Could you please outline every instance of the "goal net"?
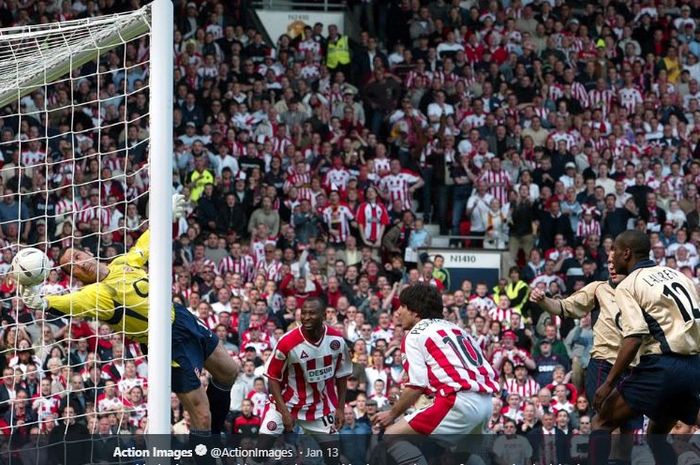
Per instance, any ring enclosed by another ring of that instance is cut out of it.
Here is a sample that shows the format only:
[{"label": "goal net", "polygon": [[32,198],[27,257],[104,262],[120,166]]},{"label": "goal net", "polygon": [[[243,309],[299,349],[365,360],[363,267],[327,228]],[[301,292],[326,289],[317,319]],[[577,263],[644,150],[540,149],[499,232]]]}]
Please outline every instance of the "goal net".
[{"label": "goal net", "polygon": [[[167,135],[172,125],[166,116],[171,107],[171,65],[166,61],[173,45],[155,39],[156,5],[172,9],[162,0],[130,13],[50,24],[0,29],[0,236],[2,281],[0,286],[2,329],[0,367],[0,438],[7,440],[14,455],[31,444],[49,445],[69,431],[103,434],[144,431],[148,422],[170,425],[168,382],[169,366],[154,381],[152,352],[146,358],[147,331],[133,332],[115,323],[121,310],[116,311],[112,325],[84,315],[69,316],[25,308],[8,270],[13,255],[25,245],[44,249],[55,267],[41,287],[42,294],[69,294],[85,285],[59,267],[59,258],[68,247],[89,252],[105,263],[128,252],[145,229],[159,229],[160,241],[169,244],[169,213],[157,212],[159,224],[149,212],[148,203],[170,202],[169,162]],[[165,247],[152,251],[149,273],[161,277],[171,275]],[[86,454],[89,464],[112,459],[93,455],[98,452],[65,448],[64,453]],[[44,454],[57,450],[34,448],[29,462],[44,463]],[[161,303],[169,299],[169,279],[162,278],[165,285],[156,291]],[[167,42],[172,23],[172,13],[159,23]],[[147,408],[152,397],[159,397],[160,411]],[[156,349],[159,367],[169,352]],[[159,321],[169,321],[169,308],[162,309]],[[160,329],[167,340],[170,331]]]}]

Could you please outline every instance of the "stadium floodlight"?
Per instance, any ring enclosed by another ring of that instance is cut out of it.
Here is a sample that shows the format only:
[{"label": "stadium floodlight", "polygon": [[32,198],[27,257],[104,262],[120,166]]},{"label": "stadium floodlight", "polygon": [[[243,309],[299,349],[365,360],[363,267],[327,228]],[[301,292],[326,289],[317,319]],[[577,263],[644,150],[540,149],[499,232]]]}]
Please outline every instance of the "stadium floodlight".
[{"label": "stadium floodlight", "polygon": [[[148,356],[141,348],[147,334],[116,333],[111,342],[126,347],[122,362],[133,357],[141,374],[147,373],[148,406],[143,405],[136,417],[128,405],[121,410],[122,421],[132,421],[147,410],[149,433],[170,434],[170,394],[172,243],[172,205],[173,6],[169,0],[157,0],[141,9],[127,13],[53,23],[0,29],[0,151],[11,161],[12,175],[31,179],[31,185],[16,185],[17,218],[0,219],[6,243],[0,245],[14,253],[26,244],[50,252],[52,247],[92,247],[104,260],[123,253],[147,226],[151,231],[149,275]],[[16,322],[15,338],[2,347],[6,354],[20,348],[23,330],[33,333],[28,339],[36,352],[49,355],[54,341],[45,339],[43,329],[58,324],[74,325],[68,316],[59,321],[47,315],[34,321],[31,327]],[[36,425],[61,418],[48,401],[46,411],[41,413]],[[52,384],[52,395],[72,396],[69,382]],[[50,279],[43,285],[43,292],[66,292],[65,286]],[[79,341],[67,331],[60,342],[75,350]],[[68,358],[52,368],[58,372],[77,367]],[[86,391],[89,400],[98,408],[97,390]],[[0,197],[6,198],[12,187],[0,182]],[[100,338],[98,321],[87,321]],[[92,361],[83,367],[88,380]],[[31,223],[32,235],[24,234]],[[76,285],[71,276],[68,287]],[[37,228],[42,221],[46,229]]]}]

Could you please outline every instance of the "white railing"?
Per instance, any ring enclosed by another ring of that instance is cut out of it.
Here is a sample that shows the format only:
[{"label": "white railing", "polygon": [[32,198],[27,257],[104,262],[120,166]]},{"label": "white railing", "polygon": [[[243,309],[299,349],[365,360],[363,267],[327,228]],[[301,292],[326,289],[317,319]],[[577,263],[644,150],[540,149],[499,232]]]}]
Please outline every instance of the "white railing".
[{"label": "white railing", "polygon": [[255,8],[261,8],[273,10],[309,10],[332,11],[338,11],[345,10],[347,5],[345,0],[330,0],[308,1],[282,0],[252,0],[251,5]]}]

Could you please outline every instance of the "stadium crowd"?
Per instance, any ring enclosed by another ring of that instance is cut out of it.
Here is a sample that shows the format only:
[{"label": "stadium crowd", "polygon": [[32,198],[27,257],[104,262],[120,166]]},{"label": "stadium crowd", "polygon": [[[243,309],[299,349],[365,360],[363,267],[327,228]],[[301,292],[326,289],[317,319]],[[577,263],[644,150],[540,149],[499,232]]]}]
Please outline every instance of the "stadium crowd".
[{"label": "stadium crowd", "polygon": [[[173,295],[216,333],[232,356],[241,359],[243,369],[231,393],[229,428],[233,434],[255,435],[267,397],[263,366],[279,336],[298,325],[300,307],[310,295],[327,299],[326,323],[345,335],[354,357],[341,433],[372,434],[369,417],[397,401],[404,377],[400,346],[403,333],[392,317],[403,286],[426,281],[444,291],[445,317],[469,329],[501,376],[501,394],[493,399],[491,432],[526,435],[525,456],[567,463],[585,461],[586,449],[577,437],[590,431],[591,403],[581,389],[592,343],[591,317],[575,321],[551,317],[527,301],[530,288],[540,287],[553,296],[568,296],[591,281],[607,279],[607,256],[614,236],[631,227],[649,232],[653,245],[652,259],[697,279],[700,242],[700,43],[700,1],[636,0],[621,2],[352,0],[347,4],[352,34],[340,34],[337,24],[306,24],[297,36],[271,37],[248,22],[244,2],[175,2],[174,188],[188,197],[189,215],[174,226]],[[0,433],[12,438],[55,431],[142,432],[146,422],[147,365],[139,345],[90,321],[51,319],[24,307],[6,273],[18,243],[42,244],[55,261],[64,246],[75,243],[106,259],[124,252],[146,227],[148,130],[144,59],[149,45],[143,41],[102,57],[100,82],[91,75],[42,89],[3,109],[0,222],[3,282]],[[432,242],[424,224],[435,224],[458,247],[501,249],[511,270],[495,285],[451,281],[442,258],[417,253]],[[4,27],[89,17],[138,8],[141,0],[27,1],[0,4],[0,23]],[[173,432],[188,433],[188,417],[173,397]],[[56,293],[72,285],[62,273],[53,270],[45,289]],[[535,438],[554,431],[557,451],[544,450]]]}]

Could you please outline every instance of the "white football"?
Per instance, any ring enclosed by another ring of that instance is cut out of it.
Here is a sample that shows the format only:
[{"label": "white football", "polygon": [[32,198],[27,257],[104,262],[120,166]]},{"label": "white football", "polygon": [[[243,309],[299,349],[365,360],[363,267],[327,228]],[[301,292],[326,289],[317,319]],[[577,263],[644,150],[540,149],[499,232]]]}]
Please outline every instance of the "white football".
[{"label": "white football", "polygon": [[44,252],[36,248],[24,248],[17,253],[12,261],[11,271],[16,281],[23,286],[31,286],[42,283],[48,275],[51,267],[49,259]]}]

